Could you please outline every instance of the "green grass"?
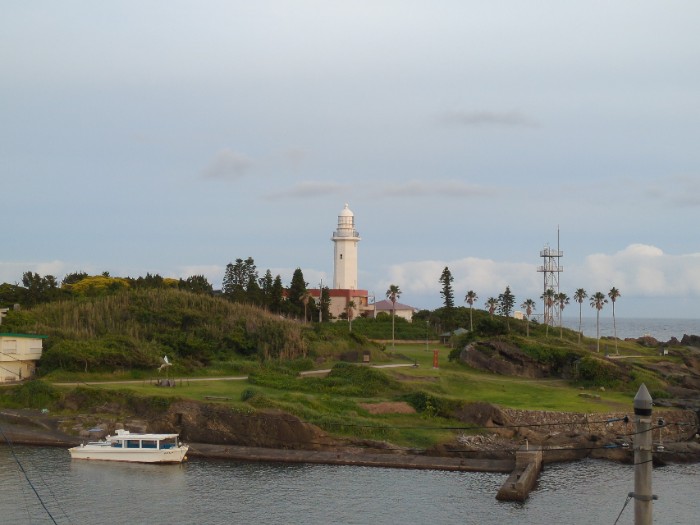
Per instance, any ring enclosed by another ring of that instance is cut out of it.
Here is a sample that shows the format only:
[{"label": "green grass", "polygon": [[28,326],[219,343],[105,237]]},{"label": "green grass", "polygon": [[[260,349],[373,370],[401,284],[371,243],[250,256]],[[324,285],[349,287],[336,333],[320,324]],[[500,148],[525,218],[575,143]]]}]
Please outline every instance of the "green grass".
[{"label": "green grass", "polygon": [[[126,391],[145,396],[175,397],[215,403],[241,410],[279,409],[316,425],[333,435],[385,441],[401,446],[425,448],[453,439],[456,431],[439,427],[460,427],[465,425],[432,413],[371,415],[360,404],[402,400],[411,392],[424,392],[438,401],[453,402],[486,402],[512,408],[591,413],[630,411],[633,397],[627,392],[595,390],[600,399],[593,399],[580,396],[581,390],[561,379],[528,379],[500,376],[473,370],[462,365],[448,361],[449,348],[432,344],[428,352],[423,344],[397,344],[392,363],[417,363],[417,367],[386,368],[381,370],[340,366],[327,378],[312,377],[304,378],[296,376],[295,371],[252,367],[254,380],[178,381],[176,388],[156,387],[146,379],[141,383],[122,385],[102,385],[89,388]],[[433,369],[433,349],[439,350],[439,368]]]}]

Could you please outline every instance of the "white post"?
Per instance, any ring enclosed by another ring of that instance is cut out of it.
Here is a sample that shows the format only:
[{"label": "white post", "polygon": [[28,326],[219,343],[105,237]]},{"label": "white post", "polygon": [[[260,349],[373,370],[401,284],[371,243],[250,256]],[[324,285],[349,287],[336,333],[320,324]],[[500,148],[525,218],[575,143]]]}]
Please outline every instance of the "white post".
[{"label": "white post", "polygon": [[635,498],[634,512],[635,516],[635,525],[649,525],[653,524],[652,513],[652,500],[657,498],[652,493],[652,399],[645,384],[642,383],[634,399],[635,426],[634,447],[635,483],[634,492],[629,495]]}]

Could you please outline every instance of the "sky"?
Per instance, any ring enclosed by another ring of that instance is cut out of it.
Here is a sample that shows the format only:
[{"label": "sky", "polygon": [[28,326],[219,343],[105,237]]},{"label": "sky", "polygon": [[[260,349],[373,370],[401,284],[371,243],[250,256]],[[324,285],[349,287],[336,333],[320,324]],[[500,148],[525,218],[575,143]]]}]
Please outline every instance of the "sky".
[{"label": "sky", "polygon": [[268,268],[287,285],[295,268],[301,268],[310,287],[333,282],[333,245],[331,237],[344,204],[349,203],[359,231],[359,287],[381,300],[392,283],[401,287],[400,302],[422,309],[442,306],[439,278],[446,265],[451,270],[457,306],[469,289],[478,293],[477,307],[509,286],[518,304],[528,298],[538,300],[543,290],[540,251],[548,247],[562,249],[560,287],[565,293],[621,290],[615,306],[618,317],[700,317],[700,147],[696,144],[700,131],[700,3],[693,1],[498,1],[326,0],[51,2],[5,2],[0,23],[0,185],[3,195],[3,240],[0,252],[0,282],[19,283],[25,270],[58,277],[77,271],[135,277],[149,273],[178,278],[202,273],[218,289],[227,263],[253,256],[261,275]]}]

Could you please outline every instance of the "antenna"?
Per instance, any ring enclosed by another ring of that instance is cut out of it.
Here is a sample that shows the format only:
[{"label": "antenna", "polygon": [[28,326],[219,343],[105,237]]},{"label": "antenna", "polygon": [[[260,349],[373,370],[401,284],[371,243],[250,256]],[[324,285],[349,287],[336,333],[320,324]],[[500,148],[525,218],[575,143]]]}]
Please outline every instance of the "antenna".
[{"label": "antenna", "polygon": [[[543,260],[543,264],[537,268],[537,272],[543,273],[543,295],[548,289],[552,289],[555,293],[559,294],[559,274],[564,270],[559,260],[564,256],[559,244],[560,240],[559,226],[557,226],[557,246],[556,250],[552,249],[547,245],[540,252],[540,256]],[[560,311],[544,299],[544,322],[553,326],[559,322]]]}]

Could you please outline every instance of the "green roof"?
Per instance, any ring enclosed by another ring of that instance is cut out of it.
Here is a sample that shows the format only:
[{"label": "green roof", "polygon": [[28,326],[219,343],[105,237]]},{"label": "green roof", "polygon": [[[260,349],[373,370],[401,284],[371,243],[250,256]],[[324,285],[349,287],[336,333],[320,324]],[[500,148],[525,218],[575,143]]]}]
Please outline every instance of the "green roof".
[{"label": "green roof", "polygon": [[49,337],[47,335],[31,334],[6,333],[0,333],[0,337],[15,337],[26,338],[45,339]]}]

